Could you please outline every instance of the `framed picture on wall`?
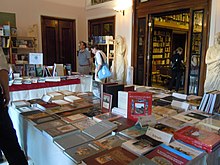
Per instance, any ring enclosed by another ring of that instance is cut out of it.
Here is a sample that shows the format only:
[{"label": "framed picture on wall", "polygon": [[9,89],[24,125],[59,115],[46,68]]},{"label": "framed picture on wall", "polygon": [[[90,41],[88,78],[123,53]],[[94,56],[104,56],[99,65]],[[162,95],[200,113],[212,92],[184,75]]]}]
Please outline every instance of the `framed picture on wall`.
[{"label": "framed picture on wall", "polygon": [[107,93],[103,93],[103,98],[101,106],[102,104],[102,112],[110,112],[111,111],[112,103],[112,95]]}]

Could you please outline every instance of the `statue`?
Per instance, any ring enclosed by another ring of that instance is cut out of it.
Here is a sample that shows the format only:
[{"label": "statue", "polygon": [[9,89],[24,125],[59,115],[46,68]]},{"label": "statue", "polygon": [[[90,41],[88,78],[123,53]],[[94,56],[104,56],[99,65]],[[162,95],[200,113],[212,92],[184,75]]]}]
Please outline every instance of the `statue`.
[{"label": "statue", "polygon": [[220,32],[218,32],[217,34],[216,32],[214,46],[208,48],[205,61],[207,65],[207,73],[205,82],[204,86],[204,90],[205,92],[209,92],[215,90],[220,90],[220,74],[219,76],[220,68]]},{"label": "statue", "polygon": [[114,79],[116,79],[116,81],[120,83],[124,83],[125,81],[126,74],[125,70],[126,66],[125,57],[126,45],[123,37],[121,36],[117,36],[115,40],[115,51],[114,62],[113,67],[114,67],[113,71]]}]

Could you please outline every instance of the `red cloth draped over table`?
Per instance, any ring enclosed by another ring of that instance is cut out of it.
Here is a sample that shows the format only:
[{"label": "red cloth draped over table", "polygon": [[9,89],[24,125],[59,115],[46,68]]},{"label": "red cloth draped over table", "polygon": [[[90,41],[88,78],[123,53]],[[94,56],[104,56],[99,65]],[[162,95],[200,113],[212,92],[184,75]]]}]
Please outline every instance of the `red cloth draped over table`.
[{"label": "red cloth draped over table", "polygon": [[80,84],[80,79],[72,79],[68,80],[62,80],[59,82],[51,82],[39,83],[27,84],[17,85],[13,85],[9,87],[9,91],[12,92],[16,91],[29,90],[43,88],[47,88],[51,87],[62,86],[74,84]]}]

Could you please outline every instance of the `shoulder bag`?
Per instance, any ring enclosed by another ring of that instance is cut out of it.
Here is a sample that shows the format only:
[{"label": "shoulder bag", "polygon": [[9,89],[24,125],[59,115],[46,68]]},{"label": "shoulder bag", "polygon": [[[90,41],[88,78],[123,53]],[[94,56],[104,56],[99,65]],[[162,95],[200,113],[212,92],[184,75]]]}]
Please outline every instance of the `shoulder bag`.
[{"label": "shoulder bag", "polygon": [[101,68],[98,72],[98,78],[101,80],[107,78],[111,76],[111,72],[110,72],[108,64],[105,62],[101,53],[100,51],[100,55],[102,59],[102,64]]}]

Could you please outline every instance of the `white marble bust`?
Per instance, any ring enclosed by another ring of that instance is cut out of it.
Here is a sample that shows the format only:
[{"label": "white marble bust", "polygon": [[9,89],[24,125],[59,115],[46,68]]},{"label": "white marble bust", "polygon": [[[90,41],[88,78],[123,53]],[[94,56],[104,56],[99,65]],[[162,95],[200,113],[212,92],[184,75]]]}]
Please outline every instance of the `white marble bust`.
[{"label": "white marble bust", "polygon": [[207,92],[215,90],[220,90],[220,55],[220,32],[217,32],[215,36],[215,41],[214,46],[208,48],[206,55],[206,57],[205,61],[207,65],[207,71],[206,78],[204,86],[204,91]]}]

